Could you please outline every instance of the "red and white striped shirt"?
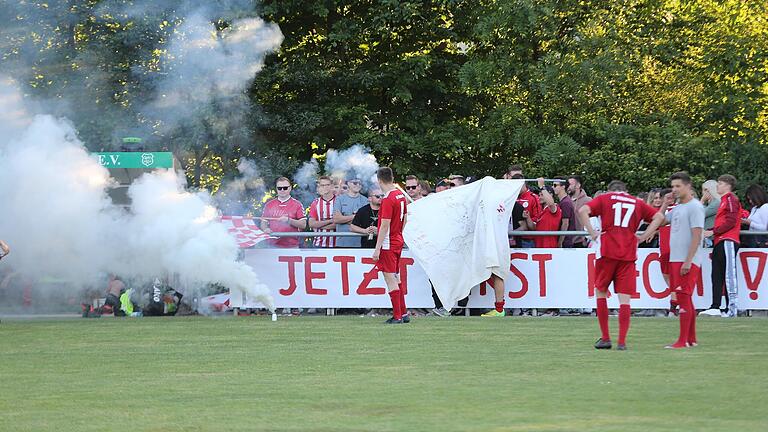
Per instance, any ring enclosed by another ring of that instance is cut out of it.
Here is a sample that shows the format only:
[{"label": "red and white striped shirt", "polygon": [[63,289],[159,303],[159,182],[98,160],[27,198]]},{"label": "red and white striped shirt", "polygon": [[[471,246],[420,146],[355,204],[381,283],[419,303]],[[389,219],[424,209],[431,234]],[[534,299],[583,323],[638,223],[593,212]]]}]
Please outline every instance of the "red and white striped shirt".
[{"label": "red and white striped shirt", "polygon": [[[312,202],[310,206],[310,218],[320,221],[325,221],[333,219],[335,200],[335,196],[330,200],[326,200],[321,197],[319,197]],[[314,247],[325,248],[331,248],[335,247],[336,239],[335,237],[315,237],[314,242]],[[335,232],[335,228],[329,229],[322,228],[320,229],[314,229],[315,232]]]}]

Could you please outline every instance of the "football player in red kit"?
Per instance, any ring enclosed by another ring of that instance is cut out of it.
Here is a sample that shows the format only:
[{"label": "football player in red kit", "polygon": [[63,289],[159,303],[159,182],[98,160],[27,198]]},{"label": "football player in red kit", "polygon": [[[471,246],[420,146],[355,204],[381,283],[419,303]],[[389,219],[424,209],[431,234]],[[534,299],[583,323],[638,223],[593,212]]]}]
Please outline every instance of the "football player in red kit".
[{"label": "football player in red kit", "polygon": [[[607,291],[610,284],[614,283],[614,290],[620,300],[618,350],[626,350],[626,337],[630,324],[630,297],[636,290],[635,278],[638,240],[636,236],[637,229],[643,221],[651,223],[657,211],[643,201],[627,193],[626,185],[622,181],[613,180],[608,187],[608,192],[592,200],[579,210],[579,217],[583,225],[588,231],[593,240],[597,240],[599,235],[601,244],[600,257],[596,262],[596,280],[597,314],[601,335],[595,344],[596,349],[610,349],[612,345],[609,332],[608,320]],[[596,232],[589,221],[590,216],[600,217],[602,226],[602,235]]]},{"label": "football player in red kit", "polygon": [[406,221],[407,205],[405,196],[401,190],[395,187],[393,173],[389,166],[378,169],[377,178],[384,196],[381,202],[378,219],[378,236],[375,249],[372,257],[385,280],[393,309],[393,317],[387,320],[386,324],[399,324],[410,321],[408,315],[403,316],[406,310],[405,299],[405,294],[401,288],[400,280],[398,275],[400,258],[404,244],[402,232]]}]

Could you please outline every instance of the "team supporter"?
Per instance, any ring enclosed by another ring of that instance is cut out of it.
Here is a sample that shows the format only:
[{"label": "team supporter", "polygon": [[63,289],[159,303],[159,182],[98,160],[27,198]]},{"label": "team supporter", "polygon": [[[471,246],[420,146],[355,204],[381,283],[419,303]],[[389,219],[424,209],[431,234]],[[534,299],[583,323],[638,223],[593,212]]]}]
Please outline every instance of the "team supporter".
[{"label": "team supporter", "polygon": [[362,247],[371,249],[375,248],[376,244],[375,238],[378,228],[378,217],[380,209],[381,201],[384,196],[380,188],[377,185],[369,190],[369,204],[364,206],[358,210],[350,226],[351,231],[362,234],[368,235],[362,239]]},{"label": "team supporter", "polygon": [[[540,197],[530,191],[526,184],[524,182],[517,200],[523,208],[526,221],[530,220],[535,221],[540,217],[541,210]],[[524,248],[531,248],[535,247],[535,237],[529,236],[525,236],[520,238],[520,246]],[[528,229],[531,230],[535,229],[531,223],[528,223]]]},{"label": "team supporter", "polygon": [[[738,312],[737,297],[738,293],[737,270],[737,263],[736,258],[740,243],[740,216],[742,208],[738,198],[731,192],[737,183],[735,177],[726,174],[719,177],[717,181],[717,191],[721,196],[721,202],[717,213],[713,230],[704,232],[705,237],[714,236],[713,244],[711,277],[712,283],[712,303],[709,309],[701,312],[702,315],[736,317]],[[726,304],[727,310],[720,310],[723,285],[727,288]]]},{"label": "team supporter", "polygon": [[[560,178],[557,179],[560,180],[553,183],[553,191],[558,200],[558,205],[562,212],[562,218],[560,228],[561,231],[577,231],[577,224],[574,204],[567,192],[567,180]],[[574,246],[574,236],[560,236],[558,240],[558,247],[571,248]]]},{"label": "team supporter", "polygon": [[[638,240],[636,236],[636,231],[642,221],[651,222],[658,212],[641,200],[627,193],[625,183],[615,180],[608,185],[608,192],[590,201],[579,210],[579,217],[582,224],[588,231],[593,240],[600,238],[600,257],[596,261],[596,278],[595,283],[597,302],[597,314],[601,335],[595,344],[596,349],[610,349],[612,345],[609,332],[608,319],[607,294],[608,287],[612,282],[620,300],[619,319],[619,334],[617,350],[626,350],[626,336],[629,330],[631,313],[630,304],[631,295],[636,291],[635,276]],[[600,217],[602,233],[598,234],[588,220],[590,215]]]},{"label": "team supporter", "polygon": [[[311,203],[309,215],[309,226],[316,232],[335,232],[335,225],[333,221],[334,208],[336,197],[334,194],[332,181],[330,177],[326,176],[322,176],[318,178],[318,192],[320,196]],[[335,237],[315,237],[313,244],[315,247],[324,248],[335,247]]]},{"label": "team supporter", "polygon": [[[574,205],[574,210],[576,214],[576,223],[575,230],[580,231],[585,229],[580,220],[578,213],[584,205],[588,203],[592,199],[586,193],[583,188],[583,180],[581,176],[573,175],[568,177],[568,182],[567,193],[571,198]],[[587,247],[588,243],[588,238],[579,236],[573,239],[573,247]]]},{"label": "team supporter", "polygon": [[[305,211],[303,205],[297,200],[291,197],[292,186],[290,180],[285,177],[280,177],[276,181],[277,198],[272,199],[266,203],[262,214],[263,218],[260,223],[261,229],[266,233],[270,234],[274,232],[301,232],[306,226]],[[269,244],[276,247],[283,247],[287,248],[298,247],[299,243],[299,237],[282,237],[275,239],[269,239]]]},{"label": "team supporter", "polygon": [[[350,232],[351,228],[350,225],[357,211],[368,203],[368,198],[360,194],[362,187],[362,182],[358,179],[351,179],[347,181],[347,193],[337,196],[334,207],[334,215],[333,220],[336,226],[336,232]],[[361,241],[360,237],[336,237],[335,247],[359,248],[361,245]]]},{"label": "team supporter", "polygon": [[399,266],[400,258],[404,244],[402,233],[403,228],[406,222],[407,208],[406,198],[402,192],[395,187],[393,173],[390,167],[383,167],[378,170],[377,175],[378,182],[384,195],[379,212],[378,227],[378,235],[373,256],[377,268],[383,274],[388,290],[393,309],[393,317],[387,320],[386,324],[401,324],[411,320],[406,313],[405,296],[399,276]]},{"label": "team supporter", "polygon": [[[768,195],[760,185],[754,184],[747,187],[745,195],[746,203],[751,207],[750,212],[748,217],[742,219],[742,226],[748,230],[755,231],[764,231],[768,230]],[[759,235],[761,236],[753,235],[746,237],[745,241],[750,242],[743,247],[764,247],[768,246],[768,236]]]},{"label": "team supporter", "polygon": [[699,272],[703,258],[702,240],[705,221],[705,213],[704,206],[694,198],[691,180],[688,174],[684,172],[677,172],[670,177],[673,194],[679,201],[674,210],[665,214],[664,219],[656,218],[643,236],[650,236],[659,225],[666,222],[670,228],[669,248],[670,252],[669,274],[671,291],[676,294],[679,305],[679,313],[680,329],[677,341],[665,348],[678,349],[697,345],[696,331],[695,327],[696,313],[692,300],[693,291]]},{"label": "team supporter", "polygon": [[420,180],[419,183],[421,190],[421,196],[422,198],[428,196],[431,192],[432,194],[432,189],[430,184],[429,181],[425,180]]},{"label": "team supporter", "polygon": [[[555,203],[553,196],[554,191],[551,187],[545,186],[540,193],[540,202],[542,209],[537,219],[532,220],[530,214],[526,214],[526,223],[529,228],[538,231],[556,231],[560,230],[562,217],[562,211],[559,206]],[[559,236],[536,236],[534,239],[536,248],[554,248],[558,247]]]},{"label": "team supporter", "polygon": [[421,184],[418,178],[414,175],[410,175],[406,177],[406,181],[405,188],[406,192],[413,201],[423,198],[422,193],[423,193]]}]

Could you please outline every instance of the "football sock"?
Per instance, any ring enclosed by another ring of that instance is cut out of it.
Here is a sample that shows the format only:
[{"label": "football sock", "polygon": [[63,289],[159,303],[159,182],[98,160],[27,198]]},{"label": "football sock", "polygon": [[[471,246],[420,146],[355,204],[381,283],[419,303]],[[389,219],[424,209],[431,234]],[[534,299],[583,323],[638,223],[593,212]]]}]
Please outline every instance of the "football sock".
[{"label": "football sock", "polygon": [[687,344],[689,337],[690,325],[692,317],[695,313],[690,306],[692,306],[691,297],[685,294],[678,293],[678,298],[680,306],[679,319],[680,325],[678,341],[673,346],[683,347]]},{"label": "football sock", "polygon": [[503,312],[505,303],[506,302],[502,301],[500,302],[495,302],[495,308],[497,312]]},{"label": "football sock", "polygon": [[629,304],[621,304],[619,311],[619,338],[618,342],[620,346],[626,343],[626,338],[630,325],[631,309]]},{"label": "football sock", "polygon": [[389,291],[389,294],[393,309],[393,317],[396,319],[402,319],[402,311],[400,301],[400,290]]},{"label": "football sock", "polygon": [[605,341],[610,341],[609,327],[608,322],[608,315],[607,298],[597,298],[597,315],[600,328],[601,332],[601,339]]}]

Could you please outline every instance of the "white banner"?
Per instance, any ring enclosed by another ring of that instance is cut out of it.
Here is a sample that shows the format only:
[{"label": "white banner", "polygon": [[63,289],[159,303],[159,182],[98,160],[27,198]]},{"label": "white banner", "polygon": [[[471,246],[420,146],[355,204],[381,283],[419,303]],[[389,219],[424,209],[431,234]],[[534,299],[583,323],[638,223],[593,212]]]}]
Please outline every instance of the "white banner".
[{"label": "white banner", "polygon": [[[309,308],[388,308],[390,304],[383,279],[371,260],[371,250],[361,249],[251,249],[245,251],[245,262],[254,268],[262,282],[268,286],[275,300],[276,307]],[[595,304],[593,288],[595,254],[589,249],[512,249],[511,279],[506,282],[506,308],[592,308]],[[746,249],[738,251],[739,309],[768,309],[768,277],[765,273],[768,249]],[[637,264],[637,291],[632,302],[632,308],[667,309],[669,291],[661,275],[657,249],[639,249]],[[400,273],[406,287],[406,303],[409,308],[434,308],[429,280],[406,249],[401,264]],[[711,302],[711,263],[708,259],[704,264],[694,295],[694,302],[697,308],[707,308]],[[472,288],[468,307],[490,309],[493,305],[493,290],[485,284]],[[231,300],[231,307],[259,307],[260,305],[236,294]],[[608,307],[618,308],[618,300],[612,295]]]}]

